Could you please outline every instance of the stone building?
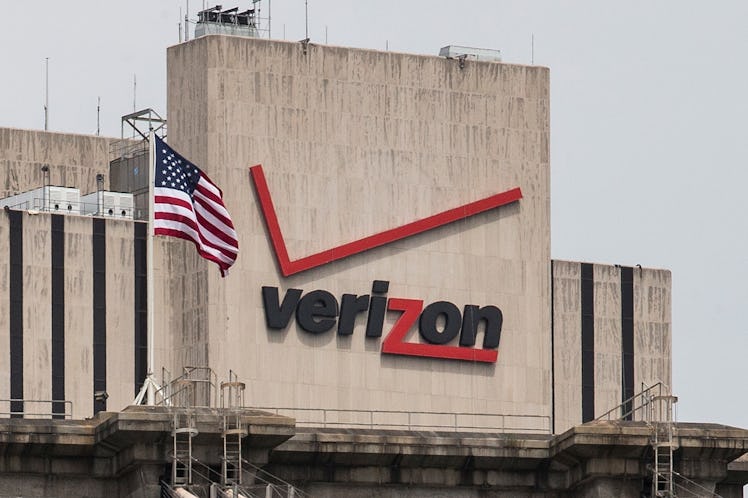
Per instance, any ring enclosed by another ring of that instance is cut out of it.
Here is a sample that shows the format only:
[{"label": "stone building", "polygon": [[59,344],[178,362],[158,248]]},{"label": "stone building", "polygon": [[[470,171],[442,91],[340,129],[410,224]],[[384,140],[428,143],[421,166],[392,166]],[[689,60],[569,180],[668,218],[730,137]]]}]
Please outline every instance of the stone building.
[{"label": "stone building", "polygon": [[[8,346],[0,361],[1,434],[0,496],[156,496],[178,487],[205,494],[211,481],[264,495],[268,481],[286,494],[330,496],[648,496],[655,490],[740,496],[746,476],[738,459],[747,449],[748,431],[716,425],[671,423],[671,277],[667,270],[550,260],[549,70],[542,67],[212,35],[168,48],[168,143],[219,184],[239,237],[240,257],[225,279],[182,239],[154,239],[155,375],[163,387],[155,407],[130,406],[145,377],[148,363],[146,222],[8,206],[0,220],[0,304],[0,342]],[[104,188],[117,189],[109,163],[120,161],[113,139],[2,128],[0,146],[4,194],[13,195],[51,184],[94,192],[97,175],[104,175]]]}]

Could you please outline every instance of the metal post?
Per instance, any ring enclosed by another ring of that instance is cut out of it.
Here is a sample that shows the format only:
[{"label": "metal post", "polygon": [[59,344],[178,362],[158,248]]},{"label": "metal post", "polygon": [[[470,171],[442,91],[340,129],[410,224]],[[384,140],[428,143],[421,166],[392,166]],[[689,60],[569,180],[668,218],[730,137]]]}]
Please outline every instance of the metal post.
[{"label": "metal post", "polygon": [[104,174],[96,174],[97,190],[97,210],[96,208],[97,215],[103,215],[103,201],[104,179]]},{"label": "metal post", "polygon": [[49,74],[48,67],[49,57],[45,57],[45,94],[44,117],[44,130],[48,132],[48,122],[49,100],[49,80],[48,76]]},{"label": "metal post", "polygon": [[141,404],[145,396],[147,406],[155,406],[155,391],[160,388],[157,383],[154,376],[154,293],[153,258],[154,196],[153,190],[154,178],[155,144],[155,133],[150,129],[149,136],[149,164],[148,168],[149,174],[149,211],[147,243],[147,363],[147,374],[141,389],[132,404],[137,405]]},{"label": "metal post", "polygon": [[49,195],[50,174],[48,165],[44,165],[40,168],[43,174],[43,192],[42,207],[42,211],[48,211]]},{"label": "metal post", "polygon": [[149,144],[150,148],[149,163],[149,174],[148,178],[149,186],[149,218],[147,242],[147,300],[148,312],[147,318],[148,336],[147,340],[148,358],[147,371],[148,379],[147,402],[149,406],[155,405],[155,381],[153,380],[154,368],[154,281],[153,254],[154,220],[154,182],[155,142],[155,134],[152,128],[149,131]]},{"label": "metal post", "polygon": [[189,29],[188,25],[189,9],[189,0],[187,0],[186,3],[186,9],[184,21],[185,23],[185,42],[190,40],[189,39]]}]

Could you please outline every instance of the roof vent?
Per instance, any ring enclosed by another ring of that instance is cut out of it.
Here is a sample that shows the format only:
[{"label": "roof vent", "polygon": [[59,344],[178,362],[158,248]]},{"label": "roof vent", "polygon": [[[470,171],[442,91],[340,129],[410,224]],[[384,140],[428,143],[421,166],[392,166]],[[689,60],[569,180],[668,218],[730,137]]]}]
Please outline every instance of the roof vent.
[{"label": "roof vent", "polygon": [[460,58],[479,61],[501,62],[501,54],[500,50],[494,49],[488,49],[451,45],[440,48],[439,56],[450,58]]}]

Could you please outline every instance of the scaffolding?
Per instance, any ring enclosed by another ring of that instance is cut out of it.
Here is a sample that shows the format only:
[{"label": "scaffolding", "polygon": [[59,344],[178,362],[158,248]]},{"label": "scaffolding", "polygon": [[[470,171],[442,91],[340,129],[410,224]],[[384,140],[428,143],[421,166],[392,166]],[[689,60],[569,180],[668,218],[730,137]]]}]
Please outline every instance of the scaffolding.
[{"label": "scaffolding", "polygon": [[651,496],[656,497],[671,498],[675,497],[673,455],[677,447],[674,435],[675,427],[674,406],[679,398],[665,391],[650,396],[648,410],[650,416],[648,422],[652,432],[651,444],[654,456]]},{"label": "scaffolding", "polygon": [[192,471],[193,456],[192,451],[192,439],[199,434],[195,426],[195,419],[192,410],[188,408],[174,410],[172,422],[172,431],[173,445],[171,481],[174,486],[183,486],[192,484],[193,480]]},{"label": "scaffolding", "polygon": [[[168,407],[172,414],[172,461],[170,482],[161,482],[162,496],[177,498],[193,497],[204,498],[249,497],[266,498],[294,498],[308,496],[294,486],[254,465],[244,458],[244,439],[249,433],[247,425],[243,420],[245,384],[239,380],[237,374],[230,369],[228,380],[218,383],[216,373],[208,367],[190,366],[182,368],[182,374],[173,379],[167,370],[162,369],[162,387],[156,392],[157,404]],[[197,415],[206,409],[213,413],[216,407],[220,409],[221,419],[222,452],[220,478],[215,469],[201,462],[194,454],[194,438],[198,436]],[[217,386],[220,386],[220,401],[217,400]]]},{"label": "scaffolding", "polygon": [[222,485],[227,486],[242,485],[242,440],[248,433],[242,422],[242,409],[244,405],[244,396],[245,384],[238,381],[238,377],[233,371],[229,371],[229,381],[221,383],[221,406],[223,413],[223,425],[222,429],[223,445],[222,472]]}]

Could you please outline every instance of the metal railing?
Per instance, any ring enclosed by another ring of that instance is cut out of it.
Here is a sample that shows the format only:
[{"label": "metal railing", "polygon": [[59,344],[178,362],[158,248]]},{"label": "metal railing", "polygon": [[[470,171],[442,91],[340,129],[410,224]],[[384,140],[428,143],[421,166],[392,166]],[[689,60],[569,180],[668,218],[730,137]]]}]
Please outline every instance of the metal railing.
[{"label": "metal railing", "polygon": [[661,413],[657,403],[653,402],[657,399],[669,394],[669,387],[661,381],[649,387],[643,384],[641,391],[610,410],[604,413],[595,419],[597,421],[625,420],[650,422],[659,420]]},{"label": "metal railing", "polygon": [[[241,485],[234,484],[226,485],[213,481],[214,475],[214,469],[192,456],[191,463],[193,471],[193,481],[184,485],[177,485],[160,480],[161,496],[165,498],[181,498],[185,495],[178,491],[182,489],[199,498],[220,497],[236,497],[243,496],[249,498],[264,498],[268,497],[279,498],[295,497],[300,498],[308,498],[310,495],[288,482],[247,461],[242,459],[241,471],[247,474],[247,482],[252,480],[253,484]],[[181,464],[188,465],[186,461],[178,459]]]},{"label": "metal railing", "polygon": [[518,415],[475,413],[411,411],[389,410],[355,410],[320,408],[299,408],[251,407],[255,409],[295,418],[297,427],[341,427],[375,429],[468,432],[533,433],[542,434],[551,434],[550,416],[538,415]]},{"label": "metal railing", "polygon": [[200,366],[184,366],[182,375],[170,380],[170,374],[167,369],[162,369],[162,387],[156,391],[157,405],[180,407],[216,407],[218,393],[217,386],[218,382],[216,373],[210,367]]},{"label": "metal railing", "polygon": [[40,400],[18,399],[0,399],[0,418],[50,419],[54,418],[65,419],[72,419],[73,407],[72,401],[64,400]]},{"label": "metal railing", "polygon": [[75,201],[57,201],[42,197],[36,198],[37,197],[22,201],[15,204],[9,204],[6,208],[14,210],[29,211],[48,212],[54,214],[61,214],[85,216],[95,216],[125,219],[140,219],[142,216],[140,212],[133,207],[115,207],[104,204]]},{"label": "metal railing", "polygon": [[702,498],[706,497],[713,498],[723,498],[714,491],[688,478],[677,472],[673,471],[674,481],[674,486],[677,491],[676,495],[680,498],[685,498],[689,497],[698,498]]},{"label": "metal railing", "polygon": [[110,148],[109,152],[112,159],[125,158],[129,158],[148,153],[149,146],[147,141],[133,138],[128,138],[126,139],[114,140],[110,142]]}]

